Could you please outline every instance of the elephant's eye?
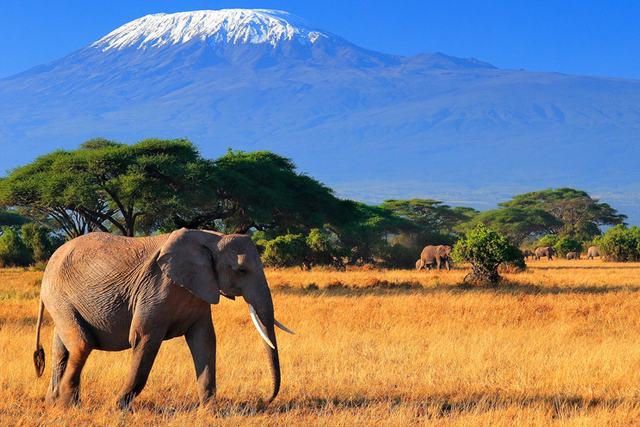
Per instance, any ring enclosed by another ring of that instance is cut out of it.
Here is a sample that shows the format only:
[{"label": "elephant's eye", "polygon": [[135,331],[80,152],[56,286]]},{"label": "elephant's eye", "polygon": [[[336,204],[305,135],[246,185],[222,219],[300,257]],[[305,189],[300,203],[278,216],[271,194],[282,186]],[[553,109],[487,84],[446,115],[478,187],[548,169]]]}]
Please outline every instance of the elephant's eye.
[{"label": "elephant's eye", "polygon": [[238,273],[242,275],[244,275],[248,273],[248,270],[244,267],[240,266],[237,270]]}]

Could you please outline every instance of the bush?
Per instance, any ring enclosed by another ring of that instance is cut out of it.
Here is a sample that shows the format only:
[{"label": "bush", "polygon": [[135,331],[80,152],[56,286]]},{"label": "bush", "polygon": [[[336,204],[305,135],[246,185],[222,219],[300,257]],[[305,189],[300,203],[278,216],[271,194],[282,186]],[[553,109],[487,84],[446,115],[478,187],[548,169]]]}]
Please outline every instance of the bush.
[{"label": "bush", "polygon": [[61,242],[52,239],[49,230],[34,223],[29,223],[22,226],[22,238],[24,243],[31,255],[34,262],[44,262],[48,260],[56,249],[60,246]]},{"label": "bush", "polygon": [[499,281],[498,267],[504,263],[521,266],[519,267],[524,269],[524,260],[522,252],[517,248],[511,245],[506,237],[486,227],[483,223],[479,223],[474,229],[468,232],[467,238],[456,243],[453,252],[453,259],[457,262],[470,262],[472,265],[472,270],[475,275],[482,280],[487,280],[494,283]]},{"label": "bush", "polygon": [[565,258],[567,253],[572,252],[582,253],[582,244],[578,240],[566,237],[563,237],[557,241],[557,242],[554,246],[558,253],[558,257]]},{"label": "bush", "polygon": [[312,229],[307,237],[302,234],[289,234],[282,236],[278,236],[271,240],[265,239],[266,235],[263,233],[254,232],[255,245],[263,247],[262,258],[264,265],[275,267],[286,267],[299,266],[305,268],[310,268],[314,266],[331,265],[338,267],[344,267],[342,263],[342,250],[334,245],[330,238],[326,233],[319,229]]},{"label": "bush", "polygon": [[334,248],[328,235],[323,232],[319,229],[312,229],[308,236],[306,238],[306,242],[308,250],[305,262],[308,267],[323,265],[332,265],[341,266],[341,258],[336,248]]},{"label": "bush", "polygon": [[382,248],[381,252],[382,266],[386,268],[395,269],[414,269],[416,261],[420,256],[420,250],[415,247],[407,247],[401,244],[396,244],[392,245],[388,245]]},{"label": "bush", "polygon": [[307,257],[308,248],[306,238],[301,234],[292,235],[291,233],[286,235],[277,237],[264,243],[265,248],[264,253],[262,258],[263,262],[266,266],[277,267],[284,267],[303,266]]},{"label": "bush", "polygon": [[631,261],[640,261],[640,228],[634,226],[627,229],[625,225],[621,224],[607,230],[604,236],[594,239],[594,244],[607,259],[620,262]]},{"label": "bush", "polygon": [[19,233],[19,232],[13,229],[7,227],[3,229],[3,233],[0,237],[0,262],[4,267],[11,266],[28,266],[32,261],[30,254]]},{"label": "bush", "polygon": [[536,248],[541,247],[554,247],[558,242],[558,237],[555,235],[547,235],[543,237],[531,248],[535,251]]}]

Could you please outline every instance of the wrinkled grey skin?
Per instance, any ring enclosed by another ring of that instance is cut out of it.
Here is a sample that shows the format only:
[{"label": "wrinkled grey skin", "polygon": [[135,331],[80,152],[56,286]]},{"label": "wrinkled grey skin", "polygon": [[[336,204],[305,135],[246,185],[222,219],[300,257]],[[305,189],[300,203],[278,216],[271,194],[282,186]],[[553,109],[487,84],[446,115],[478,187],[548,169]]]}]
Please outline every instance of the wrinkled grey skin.
[{"label": "wrinkled grey skin", "polygon": [[535,250],[535,256],[536,260],[540,260],[541,257],[548,257],[549,261],[550,260],[554,259],[552,257],[553,255],[557,256],[557,252],[555,248],[554,248],[550,246],[548,247],[540,247]]},{"label": "wrinkled grey skin", "polygon": [[527,259],[532,258],[532,260],[535,256],[535,255],[532,251],[528,250],[524,250],[523,253],[524,258]]},{"label": "wrinkled grey skin", "polygon": [[242,235],[227,236],[214,232],[182,229],[169,234],[143,238],[120,237],[107,233],[91,233],[68,242],[56,251],[49,262],[42,281],[40,312],[34,357],[37,373],[41,374],[44,368],[44,352],[38,342],[43,306],[51,313],[55,326],[52,355],[53,373],[46,400],[50,404],[64,406],[78,402],[78,389],[81,371],[92,350],[117,351],[133,348],[129,375],[119,394],[118,407],[125,410],[143,389],[162,341],[184,335],[194,361],[199,398],[202,405],[213,401],[216,391],[216,339],[211,316],[211,304],[218,303],[221,293],[230,297],[241,296],[254,307],[275,349],[266,346],[273,380],[270,402],[276,397],[280,386],[280,369],[274,326],[273,303],[258,252],[250,237]]},{"label": "wrinkled grey skin", "polygon": [[422,259],[418,259],[415,264],[416,266],[416,270],[427,269],[427,268],[424,264],[423,260]]},{"label": "wrinkled grey skin", "polygon": [[434,246],[431,245],[424,248],[421,254],[421,260],[425,269],[437,266],[437,268],[439,271],[443,263],[449,271],[450,270],[451,262],[450,255],[452,250],[451,246],[444,245]]},{"label": "wrinkled grey skin", "polygon": [[591,246],[588,248],[588,252],[587,259],[592,259],[595,257],[600,257],[600,254],[596,246]]},{"label": "wrinkled grey skin", "polygon": [[569,260],[579,260],[580,258],[580,254],[576,252],[570,252],[566,254],[566,259]]}]

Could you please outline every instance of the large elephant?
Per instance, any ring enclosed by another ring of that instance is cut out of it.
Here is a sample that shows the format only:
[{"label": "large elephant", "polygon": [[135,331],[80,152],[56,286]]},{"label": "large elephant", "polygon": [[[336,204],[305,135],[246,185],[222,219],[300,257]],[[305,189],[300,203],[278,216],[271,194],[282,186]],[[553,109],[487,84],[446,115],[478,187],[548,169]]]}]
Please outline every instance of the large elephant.
[{"label": "large elephant", "polygon": [[421,254],[421,260],[425,269],[436,266],[439,271],[442,264],[446,266],[447,270],[450,270],[451,262],[450,255],[452,250],[451,246],[444,245],[434,246],[425,246]]},{"label": "large elephant", "polygon": [[592,259],[595,257],[600,257],[600,254],[597,247],[595,246],[590,246],[588,249],[587,259]]},{"label": "large elephant", "polygon": [[569,260],[580,260],[580,253],[578,252],[570,252],[566,254],[566,259]]},{"label": "large elephant", "polygon": [[44,306],[50,312],[55,325],[52,354],[53,372],[46,399],[47,403],[65,406],[79,401],[78,392],[81,371],[92,350],[117,351],[133,348],[129,375],[119,394],[118,408],[126,409],[144,387],[162,341],[184,335],[194,361],[200,403],[204,405],[215,398],[216,388],[215,366],[216,354],[216,340],[211,314],[211,304],[218,304],[221,294],[232,299],[241,295],[249,305],[251,316],[265,342],[272,374],[271,402],[278,393],[281,379],[277,344],[274,325],[286,329],[275,320],[271,295],[257,249],[247,235],[224,235],[216,232],[181,229],[172,233],[142,238],[122,237],[99,232],[81,236],[65,244],[54,253],[45,271],[42,283],[34,359],[38,376],[44,371],[44,352],[39,343]]},{"label": "large elephant", "polygon": [[545,256],[549,259],[547,260],[552,260],[553,255],[557,256],[557,252],[555,248],[551,246],[547,247],[540,247],[535,250],[535,256],[536,260],[540,260],[541,257],[545,257]]}]

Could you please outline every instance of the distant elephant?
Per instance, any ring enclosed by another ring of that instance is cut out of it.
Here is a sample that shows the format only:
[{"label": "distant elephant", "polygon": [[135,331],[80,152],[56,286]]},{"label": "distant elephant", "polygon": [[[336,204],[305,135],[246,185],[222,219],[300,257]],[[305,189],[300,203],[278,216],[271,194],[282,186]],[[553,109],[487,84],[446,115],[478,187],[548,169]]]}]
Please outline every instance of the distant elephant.
[{"label": "distant elephant", "polygon": [[592,259],[595,257],[600,257],[600,254],[596,246],[591,246],[588,248],[588,252],[587,259]]},{"label": "distant elephant", "polygon": [[566,259],[569,260],[580,260],[580,254],[576,252],[570,252],[566,254]]},{"label": "distant elephant", "polygon": [[453,247],[445,245],[433,246],[429,245],[424,248],[421,254],[421,261],[423,262],[424,268],[428,268],[433,266],[437,266],[437,269],[440,270],[442,263],[446,266],[447,270],[450,270],[451,262],[450,255]]},{"label": "distant elephant", "polygon": [[524,250],[523,253],[523,255],[525,259],[529,259],[530,256],[533,259],[535,255],[532,251],[528,250]]},{"label": "distant elephant", "polygon": [[60,247],[51,258],[43,276],[34,357],[37,375],[41,375],[44,369],[44,352],[40,344],[40,328],[45,306],[50,313],[55,325],[52,356],[53,372],[46,399],[49,404],[65,406],[79,402],[78,388],[82,369],[92,350],[117,351],[133,348],[128,378],[119,394],[118,407],[125,410],[144,387],[162,341],[184,335],[194,361],[200,404],[205,405],[216,397],[216,339],[211,316],[211,304],[218,304],[221,294],[232,299],[241,295],[248,304],[254,324],[265,341],[272,377],[271,402],[278,393],[281,380],[278,351],[274,326],[285,328],[274,319],[274,309],[270,292],[258,252],[250,237],[242,235],[224,235],[216,232],[181,229],[168,234],[141,238],[122,237],[100,232],[92,233],[77,238]]},{"label": "distant elephant", "polygon": [[553,260],[552,256],[555,255],[557,256],[557,252],[555,248],[551,246],[548,247],[540,247],[535,250],[535,257],[538,261],[542,257],[543,257],[547,256],[548,260]]},{"label": "distant elephant", "polygon": [[424,262],[422,259],[418,259],[415,264],[416,266],[416,270],[427,269],[427,266],[425,266]]}]

